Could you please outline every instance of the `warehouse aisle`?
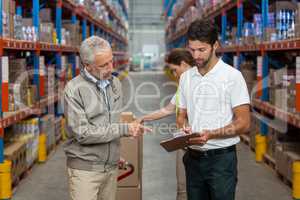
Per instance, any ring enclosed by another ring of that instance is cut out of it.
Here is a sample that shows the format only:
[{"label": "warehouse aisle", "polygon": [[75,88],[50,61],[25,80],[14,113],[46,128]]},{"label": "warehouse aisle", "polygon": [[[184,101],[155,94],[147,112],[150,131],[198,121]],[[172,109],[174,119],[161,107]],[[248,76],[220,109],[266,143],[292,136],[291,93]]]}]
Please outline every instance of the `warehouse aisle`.
[{"label": "warehouse aisle", "polygon": [[[157,125],[164,123],[169,124],[175,121],[175,117],[173,116],[166,119],[158,121],[154,123],[155,132],[144,136],[144,157],[143,180],[143,200],[175,200],[176,192],[175,161],[175,154],[166,153],[158,144],[163,138],[168,137],[166,128],[162,126],[159,135]],[[239,167],[239,181],[236,200],[291,200],[291,190],[281,182],[272,171],[266,166],[254,163],[254,155],[246,145],[242,144],[238,147]],[[60,144],[55,153],[50,155],[47,163],[35,166],[28,177],[21,182],[18,186],[12,200],[51,200],[55,199],[68,200],[68,195],[65,162],[65,157]],[[174,93],[176,88],[168,80],[162,72],[141,72],[139,73],[131,73],[130,78],[123,81],[124,91],[126,97],[124,101],[129,105],[125,110],[134,112],[138,116],[142,115],[141,108],[148,112],[158,108],[160,100],[164,100],[165,97]],[[137,97],[135,101],[129,101],[132,96]]]}]

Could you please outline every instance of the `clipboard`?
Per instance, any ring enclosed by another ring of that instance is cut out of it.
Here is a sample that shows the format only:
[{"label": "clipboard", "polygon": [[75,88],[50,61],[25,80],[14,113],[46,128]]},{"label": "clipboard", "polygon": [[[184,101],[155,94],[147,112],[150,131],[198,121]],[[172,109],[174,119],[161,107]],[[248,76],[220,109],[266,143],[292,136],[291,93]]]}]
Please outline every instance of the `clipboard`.
[{"label": "clipboard", "polygon": [[171,152],[177,150],[182,149],[189,146],[189,144],[187,143],[190,138],[199,137],[199,134],[195,133],[191,133],[193,134],[187,134],[179,136],[176,136],[172,138],[161,141],[160,144],[167,152]]}]

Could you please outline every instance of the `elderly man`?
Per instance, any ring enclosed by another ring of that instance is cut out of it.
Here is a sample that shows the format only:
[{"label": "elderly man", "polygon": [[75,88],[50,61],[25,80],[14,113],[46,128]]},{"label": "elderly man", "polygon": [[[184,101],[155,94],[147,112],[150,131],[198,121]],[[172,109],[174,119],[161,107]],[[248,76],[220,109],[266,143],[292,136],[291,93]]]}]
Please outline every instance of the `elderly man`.
[{"label": "elderly man", "polygon": [[113,67],[113,56],[111,48],[107,41],[97,36],[94,36],[84,40],[80,48],[81,68],[81,74],[69,81],[65,88],[64,95],[64,112],[66,119],[66,127],[68,139],[65,145],[65,151],[67,158],[68,179],[69,183],[70,195],[72,200],[115,200],[115,196],[117,187],[117,168],[120,157],[119,150],[120,143],[119,139],[124,136],[138,136],[148,129],[137,123],[125,124],[119,123],[120,113],[122,106],[122,96],[121,85],[118,79],[111,75]]}]

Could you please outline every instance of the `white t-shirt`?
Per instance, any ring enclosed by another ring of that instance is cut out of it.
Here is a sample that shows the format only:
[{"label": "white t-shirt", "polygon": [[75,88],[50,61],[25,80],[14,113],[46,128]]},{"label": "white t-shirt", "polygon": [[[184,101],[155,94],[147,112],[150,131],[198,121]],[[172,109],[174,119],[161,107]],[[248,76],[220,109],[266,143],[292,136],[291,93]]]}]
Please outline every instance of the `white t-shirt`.
[{"label": "white t-shirt", "polygon": [[[233,118],[233,108],[245,104],[249,104],[250,100],[246,83],[240,71],[225,63],[220,58],[217,63],[208,73],[203,76],[199,73],[197,67],[193,67],[181,75],[179,87],[179,107],[187,109],[187,113],[192,132],[197,132],[201,133],[202,130],[212,130],[224,127],[232,122]],[[210,149],[215,149],[227,147],[236,144],[241,140],[238,136],[233,138],[221,139],[213,139],[208,141],[206,145],[200,146],[194,145],[192,148],[205,150]]]}]

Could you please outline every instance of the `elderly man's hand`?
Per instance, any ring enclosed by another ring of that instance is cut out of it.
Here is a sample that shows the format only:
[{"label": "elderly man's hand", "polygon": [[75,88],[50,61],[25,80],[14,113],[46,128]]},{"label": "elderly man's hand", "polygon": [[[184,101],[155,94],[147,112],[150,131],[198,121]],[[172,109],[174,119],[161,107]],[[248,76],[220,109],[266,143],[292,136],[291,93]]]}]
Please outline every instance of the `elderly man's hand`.
[{"label": "elderly man's hand", "polygon": [[132,122],[134,123],[129,123],[128,126],[129,130],[129,134],[134,137],[137,137],[145,132],[150,132],[153,130],[149,128],[144,126],[137,122]]}]

